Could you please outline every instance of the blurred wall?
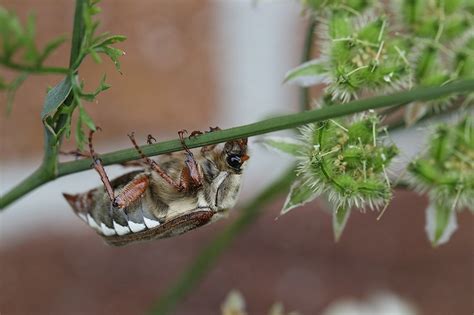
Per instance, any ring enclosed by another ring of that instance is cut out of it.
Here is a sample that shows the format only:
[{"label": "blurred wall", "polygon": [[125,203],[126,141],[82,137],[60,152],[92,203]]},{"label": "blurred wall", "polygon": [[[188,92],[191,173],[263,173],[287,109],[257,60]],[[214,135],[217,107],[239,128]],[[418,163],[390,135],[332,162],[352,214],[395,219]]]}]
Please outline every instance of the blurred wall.
[{"label": "blurred wall", "polygon": [[[142,137],[151,132],[160,139],[173,138],[179,129],[206,129],[209,125],[227,127],[250,122],[278,113],[296,110],[296,88],[281,84],[284,73],[299,62],[305,20],[296,1],[228,1],[148,0],[134,1],[117,0],[102,2],[103,29],[130,36],[121,46],[127,53],[122,60],[123,75],[117,74],[109,61],[98,66],[88,59],[81,69],[81,76],[94,87],[105,70],[113,87],[100,96],[97,103],[86,106],[103,131],[96,138],[96,150],[103,152],[129,147],[127,133],[134,130]],[[247,300],[250,314],[265,314],[274,301],[281,301],[291,309],[296,309],[307,315],[319,313],[336,299],[350,296],[360,298],[381,290],[391,291],[412,303],[426,315],[466,314],[474,309],[474,258],[469,250],[474,247],[474,219],[466,212],[459,217],[460,227],[448,244],[433,251],[423,232],[426,199],[400,190],[381,221],[375,221],[376,213],[353,213],[340,243],[333,243],[331,220],[322,203],[316,201],[275,221],[284,199],[278,200],[268,207],[263,216],[234,242],[205,279],[177,309],[176,314],[217,314],[220,305],[231,288],[241,289]],[[92,170],[61,178],[40,188],[0,214],[0,314],[141,314],[161,295],[203,246],[232,221],[238,213],[238,206],[229,219],[175,238],[120,248],[107,247],[94,232],[73,215],[59,193],[81,191],[100,184],[100,180]],[[59,77],[33,77],[18,93],[14,110],[10,118],[1,117],[1,192],[5,191],[30,173],[40,163],[42,143],[39,115],[46,85],[55,85]],[[2,6],[16,10],[23,18],[30,9],[37,11],[40,41],[69,31],[72,19],[72,1],[2,0]],[[252,144],[252,157],[245,178],[242,200],[256,193],[289,162]],[[51,60],[54,65],[67,64],[68,45]],[[420,144],[405,140],[405,147],[415,153]],[[111,177],[124,173],[121,167],[108,167]],[[405,133],[405,139],[422,139],[419,133]]]},{"label": "blurred wall", "polygon": [[[101,3],[102,12],[99,16],[102,23],[99,31],[109,31],[114,34],[124,34],[129,38],[118,46],[127,53],[121,59],[123,76],[114,70],[113,64],[104,57],[103,64],[98,65],[89,57],[80,68],[80,75],[90,89],[94,89],[105,72],[112,88],[99,96],[96,104],[86,104],[86,108],[103,131],[97,138],[96,144],[99,150],[103,144],[120,141],[125,142],[127,133],[134,130],[143,136],[151,132],[159,137],[172,135],[181,128],[199,128],[209,120],[216,106],[215,72],[212,23],[214,14],[207,1],[144,0],[139,2],[131,1],[105,1]],[[61,80],[61,76],[31,76],[18,91],[13,111],[9,118],[1,114],[2,136],[2,159],[27,157],[42,152],[41,122],[39,116],[47,87],[52,86]],[[74,1],[44,0],[40,1],[8,0],[1,2],[3,6],[18,13],[24,20],[29,12],[35,12],[38,26],[37,30],[39,46],[56,36],[71,33],[74,8]],[[48,60],[48,65],[67,66],[70,46],[68,42]]]}]

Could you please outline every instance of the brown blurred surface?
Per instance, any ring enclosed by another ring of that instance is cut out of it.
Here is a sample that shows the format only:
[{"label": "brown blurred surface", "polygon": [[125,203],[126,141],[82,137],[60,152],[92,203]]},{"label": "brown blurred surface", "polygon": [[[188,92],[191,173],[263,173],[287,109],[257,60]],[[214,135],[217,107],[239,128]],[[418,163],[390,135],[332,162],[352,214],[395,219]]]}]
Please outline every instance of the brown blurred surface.
[{"label": "brown blurred surface", "polygon": [[[298,310],[305,314],[317,314],[331,302],[338,298],[352,296],[363,298],[378,290],[388,290],[400,295],[429,315],[471,314],[474,309],[474,255],[474,217],[465,211],[459,215],[459,227],[448,244],[435,249],[431,248],[424,233],[424,216],[425,200],[410,193],[399,191],[382,220],[378,222],[374,213],[363,214],[355,212],[350,219],[347,228],[338,244],[333,243],[329,216],[314,203],[274,221],[283,200],[274,203],[257,222],[234,242],[205,279],[178,308],[175,314],[216,314],[227,293],[234,288],[239,289],[245,296],[250,314],[265,314],[274,301],[282,301],[289,309]],[[34,235],[17,246],[3,249],[0,253],[2,278],[0,292],[0,308],[2,315],[13,314],[143,314],[207,242],[234,219],[231,218],[176,238],[117,248],[108,247],[84,224],[81,233],[68,235],[44,232],[40,235]]]},{"label": "brown blurred surface", "polygon": [[[314,203],[274,221],[283,200],[274,203],[255,224],[238,238],[223,256],[205,279],[177,309],[176,314],[217,314],[223,299],[232,288],[239,289],[246,298],[250,314],[265,314],[274,301],[282,301],[288,309],[298,310],[307,315],[316,314],[336,299],[349,296],[363,298],[376,290],[387,290],[400,295],[420,308],[422,314],[437,315],[471,314],[474,310],[474,218],[465,211],[459,215],[459,229],[448,244],[436,249],[431,248],[424,233],[424,199],[405,192],[399,192],[381,222],[376,221],[373,213],[354,213],[340,242],[333,243],[330,217]],[[102,29],[129,36],[129,40],[119,46],[128,53],[121,59],[123,75],[118,74],[108,60],[99,66],[87,59],[80,72],[90,88],[95,87],[104,71],[113,87],[99,96],[98,103],[85,106],[104,131],[97,138],[97,148],[107,141],[126,141],[126,134],[134,129],[142,135],[150,132],[159,137],[161,133],[172,133],[181,128],[200,129],[210,121],[215,103],[212,27],[213,6],[206,1],[160,0],[123,1],[103,1]],[[203,246],[234,219],[238,209],[232,218],[173,239],[144,243],[122,248],[107,247],[91,230],[77,219],[78,233],[76,228],[68,234],[57,231],[33,232],[23,240],[0,250],[0,314],[142,314],[179,275]],[[13,113],[8,119],[1,115],[2,136],[2,160],[42,153],[42,137],[39,116],[47,85],[53,85],[61,78],[34,76],[18,92]],[[28,10],[36,10],[38,18],[38,33],[41,44],[56,35],[69,33],[72,22],[73,1],[41,0],[3,0],[1,4],[25,17]],[[69,46],[65,45],[48,64],[57,66],[67,64]]]},{"label": "brown blurred surface", "polygon": [[[109,31],[113,34],[127,35],[128,39],[116,46],[127,52],[121,59],[123,76],[119,74],[109,60],[103,57],[103,63],[98,65],[88,57],[81,67],[80,74],[89,90],[96,89],[103,74],[107,73],[107,81],[113,88],[104,92],[97,99],[98,103],[86,103],[86,109],[103,131],[96,141],[99,147],[105,142],[126,141],[126,134],[133,130],[143,134],[152,133],[158,137],[165,131],[168,135],[182,128],[195,129],[207,126],[215,104],[214,73],[212,66],[212,44],[211,40],[213,7],[208,5],[206,1],[143,0],[139,1],[102,1],[102,7],[100,32]],[[13,111],[9,118],[0,114],[2,153],[2,159],[14,158],[41,153],[43,143],[41,122],[39,118],[47,87],[55,85],[61,80],[61,76],[35,76],[30,77],[17,92]],[[9,10],[13,10],[24,20],[30,11],[35,12],[37,19],[37,32],[39,48],[58,35],[71,34],[74,1],[61,0],[2,0],[1,5]],[[46,65],[67,66],[70,46],[68,41],[59,51],[47,60]],[[4,93],[0,98],[2,110],[6,99]],[[74,148],[73,140],[65,147]]]}]

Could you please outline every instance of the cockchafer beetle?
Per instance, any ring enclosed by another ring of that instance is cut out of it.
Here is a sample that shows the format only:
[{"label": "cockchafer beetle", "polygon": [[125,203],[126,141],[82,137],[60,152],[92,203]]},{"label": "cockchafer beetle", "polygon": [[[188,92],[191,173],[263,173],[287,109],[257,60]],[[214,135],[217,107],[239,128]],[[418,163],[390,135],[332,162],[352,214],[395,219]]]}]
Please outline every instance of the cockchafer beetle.
[{"label": "cockchafer beetle", "polygon": [[[93,166],[99,174],[104,185],[76,195],[63,194],[77,215],[104,238],[108,244],[118,246],[125,245],[133,242],[170,237],[181,234],[214,221],[222,216],[235,205],[240,191],[242,173],[249,157],[247,153],[247,139],[235,140],[220,144],[205,146],[199,149],[190,150],[185,146],[183,134],[187,131],[183,130],[178,133],[183,145],[184,151],[161,155],[154,159],[146,157],[137,145],[133,133],[128,136],[143,159],[123,165],[141,166],[141,170],[132,171],[110,181],[98,157],[94,151],[92,143],[93,130],[89,136],[90,155],[93,159]],[[200,135],[200,131],[193,131],[189,137]],[[155,139],[149,135],[148,143]],[[211,128],[211,132],[219,128]]]}]

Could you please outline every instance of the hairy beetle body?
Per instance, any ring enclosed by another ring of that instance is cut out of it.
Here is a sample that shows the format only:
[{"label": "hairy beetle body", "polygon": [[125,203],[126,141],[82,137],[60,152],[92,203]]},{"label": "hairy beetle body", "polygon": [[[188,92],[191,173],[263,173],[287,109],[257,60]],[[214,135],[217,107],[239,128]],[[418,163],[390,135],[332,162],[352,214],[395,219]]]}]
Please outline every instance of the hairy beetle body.
[{"label": "hairy beetle body", "polygon": [[[111,200],[104,185],[81,194],[73,195],[63,194],[77,215],[104,238],[106,242],[112,245],[124,245],[134,241],[150,240],[178,235],[218,219],[228,209],[234,206],[237,200],[240,189],[243,166],[248,158],[246,151],[246,143],[241,140],[204,148],[196,152],[178,152],[161,156],[155,161],[161,170],[165,172],[169,178],[155,171],[152,167],[146,166],[141,170],[130,172],[110,181],[110,186],[116,198]],[[200,179],[199,185],[192,182],[182,185],[185,189],[170,184],[170,180],[177,182],[181,180],[190,178],[191,174],[186,167],[190,158],[194,159],[196,167],[193,171]],[[235,162],[229,163],[229,156],[243,156],[242,162],[235,168]]]}]

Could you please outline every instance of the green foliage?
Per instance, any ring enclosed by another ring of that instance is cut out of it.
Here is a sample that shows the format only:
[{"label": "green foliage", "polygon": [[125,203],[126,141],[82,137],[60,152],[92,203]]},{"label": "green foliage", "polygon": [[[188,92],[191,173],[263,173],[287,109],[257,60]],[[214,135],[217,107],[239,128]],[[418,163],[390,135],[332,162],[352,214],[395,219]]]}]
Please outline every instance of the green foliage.
[{"label": "green foliage", "polygon": [[413,161],[409,166],[413,187],[419,191],[428,194],[430,198],[430,205],[427,211],[427,217],[433,212],[433,224],[427,225],[427,232],[434,245],[438,245],[448,240],[453,230],[448,234],[444,231],[448,228],[448,220],[456,211],[467,208],[474,213],[474,119],[472,113],[467,113],[466,117],[462,118],[458,123],[450,125],[446,124],[439,124],[431,136],[426,153]]},{"label": "green foliage", "polygon": [[[45,69],[44,64],[45,60],[67,39],[63,36],[58,37],[48,42],[43,49],[39,49],[36,44],[36,33],[35,16],[30,13],[24,26],[22,25],[18,17],[12,12],[10,12],[0,6],[0,64],[20,71],[19,75],[10,82],[6,82],[0,73],[0,91],[3,90],[7,93],[7,100],[6,107],[7,113],[11,113],[14,97],[17,90],[26,79],[31,72],[38,72]],[[62,70],[67,73],[67,69],[52,68],[51,70]]]},{"label": "green foliage", "polygon": [[[388,15],[382,5],[368,1],[333,1],[304,0],[303,3],[321,25],[317,33],[321,34],[318,45],[323,49],[319,58],[306,62],[286,74],[286,81],[304,86],[326,83],[326,94],[316,102],[322,105],[330,105],[335,102],[345,102],[368,95],[379,95],[391,91],[421,86],[437,86],[456,80],[474,77],[474,7],[471,0],[444,1],[440,0],[393,0],[391,4],[392,11]],[[451,95],[429,102],[414,102],[408,106],[405,115],[406,123],[412,124],[430,111],[451,105],[460,99],[460,95]]]},{"label": "green foliage", "polygon": [[[390,184],[386,170],[391,161],[398,153],[398,149],[393,145],[386,145],[379,135],[380,131],[380,119],[375,113],[371,112],[358,117],[351,123],[333,120],[324,121],[320,123],[308,125],[300,129],[301,134],[299,147],[291,150],[291,154],[297,155],[298,165],[298,180],[293,184],[281,213],[283,214],[314,199],[322,194],[326,196],[333,209],[333,222],[335,238],[338,239],[343,230],[352,207],[376,209],[388,204],[392,195]],[[272,147],[288,153],[285,144],[288,140],[281,140],[281,144],[274,144],[280,140],[273,138],[269,143]]]},{"label": "green foliage", "polygon": [[[285,81],[305,87],[326,83],[325,93],[315,104],[325,107],[371,95],[380,95],[392,90],[409,89],[415,86],[442,86],[457,80],[474,78],[474,3],[470,0],[394,0],[385,5],[368,1],[334,1],[302,0],[303,4],[319,24],[321,54],[318,58],[307,61],[286,74]],[[313,185],[323,193],[328,193],[335,210],[340,216],[333,220],[336,239],[340,235],[351,207],[363,203],[379,205],[387,203],[391,195],[390,190],[381,177],[372,178],[364,175],[364,181],[360,182],[361,171],[380,175],[396,152],[395,147],[383,147],[383,152],[372,151],[377,147],[375,141],[371,149],[353,142],[355,138],[362,143],[368,143],[376,136],[371,134],[370,120],[366,119],[345,127],[335,121],[304,128],[305,141],[313,145],[312,156],[300,169],[301,174],[313,174],[313,177],[305,177],[304,185]],[[467,182],[474,183],[472,153],[467,151],[471,129],[473,124],[471,119],[456,128],[440,126],[430,144],[428,155],[413,162],[409,168],[415,179],[415,186],[430,193],[431,203],[427,213],[427,230],[429,238],[435,246],[446,241],[456,227],[454,209],[474,204],[472,188]],[[470,108],[474,103],[474,93],[463,95],[453,93],[427,101],[417,100],[408,104],[405,109],[405,124],[410,125],[425,116],[455,104]],[[343,149],[341,134],[346,135],[351,146]],[[299,192],[291,192],[288,201],[292,200],[291,196],[300,196]],[[340,173],[341,165],[346,169]]]},{"label": "green foliage", "polygon": [[327,16],[324,40],[321,44],[323,48],[321,56],[317,59],[304,64],[286,74],[286,81],[297,83],[304,86],[308,86],[320,83],[329,83],[325,91],[332,101],[345,102],[358,98],[363,93],[369,92],[375,94],[379,91],[386,91],[395,90],[402,86],[408,86],[410,82],[410,69],[403,52],[404,42],[388,35],[388,21],[386,17],[382,16],[376,18],[369,15],[356,17],[337,11]]},{"label": "green foliage", "polygon": [[[100,8],[97,5],[98,1],[91,0],[86,2],[82,9],[80,28],[77,33],[82,35],[80,41],[75,42],[73,37],[73,46],[71,56],[71,69],[74,73],[70,80],[72,85],[70,102],[64,102],[57,107],[57,111],[61,114],[52,117],[66,116],[65,123],[55,127],[47,120],[43,119],[46,127],[56,130],[57,137],[64,133],[68,139],[71,132],[71,126],[72,116],[76,107],[79,108],[76,128],[75,133],[76,144],[79,150],[82,150],[86,140],[84,126],[92,130],[96,128],[92,119],[87,113],[81,101],[93,102],[98,95],[103,91],[111,87],[105,82],[106,76],[104,75],[100,81],[99,86],[92,92],[88,92],[84,91],[84,84],[79,78],[77,71],[82,61],[89,55],[97,62],[101,62],[100,54],[102,53],[108,56],[114,64],[117,70],[120,71],[120,65],[118,58],[124,54],[123,50],[111,46],[126,39],[123,35],[111,35],[108,32],[97,34],[97,29],[100,24],[98,20],[94,20],[94,16],[100,12]],[[58,120],[54,120],[53,124],[57,124]]]},{"label": "green foliage", "polygon": [[345,11],[349,13],[352,13],[364,10],[370,6],[374,2],[370,0],[336,0],[332,1],[322,0],[301,0],[302,4],[307,7],[311,10],[315,11],[328,10],[335,10],[340,9],[341,11]]},{"label": "green foliage", "polygon": [[53,52],[64,42],[66,38],[62,36],[49,41],[41,51],[35,44],[36,34],[35,16],[32,14],[29,15],[24,26],[22,26],[17,16],[13,13],[8,11],[0,6],[0,28],[1,50],[0,59],[2,64],[14,63],[16,60],[20,60],[30,67],[35,68],[40,68],[49,55]]},{"label": "green foliage", "polygon": [[276,151],[282,152],[289,155],[293,156],[297,156],[300,154],[299,151],[302,145],[300,141],[290,137],[272,136],[267,136],[256,141],[261,144],[270,149],[276,149]]},{"label": "green foliage", "polygon": [[[410,51],[409,58],[413,71],[413,84],[420,86],[426,86],[441,85],[454,80],[474,77],[472,66],[474,62],[474,55],[472,47],[472,43],[474,36],[474,11],[470,0],[442,1],[415,0],[417,1],[399,0],[395,12],[401,28],[405,31],[405,37]],[[413,123],[431,109],[436,110],[440,107],[449,106],[459,99],[459,95],[452,95],[428,102],[410,104],[406,112],[406,119],[409,124]]]},{"label": "green foliage", "polygon": [[79,78],[78,69],[84,59],[89,55],[97,62],[101,62],[100,54],[104,54],[110,58],[119,72],[120,70],[119,57],[123,55],[123,51],[112,45],[124,41],[125,37],[121,35],[112,35],[108,32],[97,33],[100,22],[93,17],[100,12],[97,0],[80,0],[76,11],[75,24],[72,41],[70,68],[63,68],[45,67],[44,62],[64,41],[66,37],[57,37],[46,44],[42,51],[37,48],[35,42],[35,19],[31,14],[23,27],[16,15],[0,7],[0,37],[1,43],[0,64],[7,68],[21,71],[20,75],[8,84],[0,75],[0,89],[7,90],[7,111],[10,112],[15,92],[28,75],[38,73],[42,74],[51,73],[63,73],[67,76],[49,91],[45,100],[41,116],[44,124],[48,131],[50,145],[56,145],[64,134],[69,140],[72,119],[75,109],[79,107],[75,136],[77,147],[81,150],[86,140],[84,126],[95,131],[95,124],[84,108],[82,101],[93,102],[98,95],[110,87],[105,81],[105,74],[101,80],[98,87],[92,92],[84,92],[84,84]]}]

